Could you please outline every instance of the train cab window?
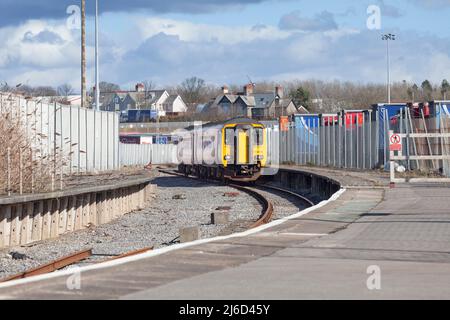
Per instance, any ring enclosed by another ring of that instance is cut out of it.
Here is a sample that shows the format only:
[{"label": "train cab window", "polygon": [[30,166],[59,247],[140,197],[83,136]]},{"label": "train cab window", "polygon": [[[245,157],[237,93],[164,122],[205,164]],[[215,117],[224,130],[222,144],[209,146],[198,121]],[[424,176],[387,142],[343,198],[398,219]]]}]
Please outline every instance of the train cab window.
[{"label": "train cab window", "polygon": [[257,128],[253,130],[253,143],[257,145],[263,145],[263,129],[259,128]]},{"label": "train cab window", "polygon": [[234,141],[234,129],[232,128],[226,128],[225,131],[225,144],[228,145],[233,145]]}]

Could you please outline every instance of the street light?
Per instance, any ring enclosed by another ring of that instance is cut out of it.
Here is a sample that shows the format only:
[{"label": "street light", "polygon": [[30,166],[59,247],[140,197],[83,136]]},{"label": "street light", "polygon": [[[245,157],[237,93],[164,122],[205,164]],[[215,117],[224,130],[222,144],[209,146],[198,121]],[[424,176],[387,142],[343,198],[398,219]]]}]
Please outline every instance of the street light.
[{"label": "street light", "polygon": [[390,33],[382,36],[382,40],[387,42],[387,84],[388,100],[388,104],[392,103],[391,102],[391,95],[390,88],[391,84],[390,73],[390,60],[389,45],[389,41],[395,41],[395,35]]},{"label": "street light", "polygon": [[85,0],[81,0],[81,56],[81,106],[82,108],[86,107],[86,9]]},{"label": "street light", "polygon": [[99,39],[98,30],[98,0],[96,0],[96,6],[95,27],[95,89],[96,87],[95,94],[95,108],[98,112],[99,108],[100,93],[99,82],[99,60],[98,43]]}]

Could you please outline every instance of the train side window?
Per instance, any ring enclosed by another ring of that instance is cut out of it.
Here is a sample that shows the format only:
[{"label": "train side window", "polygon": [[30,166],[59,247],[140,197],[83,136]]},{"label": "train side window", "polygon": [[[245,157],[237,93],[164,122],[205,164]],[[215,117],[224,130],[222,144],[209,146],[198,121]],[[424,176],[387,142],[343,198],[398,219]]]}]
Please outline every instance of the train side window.
[{"label": "train side window", "polygon": [[225,131],[225,144],[228,145],[232,145],[234,141],[234,129],[232,128],[227,128]]},{"label": "train side window", "polygon": [[263,145],[263,129],[259,128],[257,128],[253,130],[253,134],[254,140],[253,138],[254,144],[259,145]]}]

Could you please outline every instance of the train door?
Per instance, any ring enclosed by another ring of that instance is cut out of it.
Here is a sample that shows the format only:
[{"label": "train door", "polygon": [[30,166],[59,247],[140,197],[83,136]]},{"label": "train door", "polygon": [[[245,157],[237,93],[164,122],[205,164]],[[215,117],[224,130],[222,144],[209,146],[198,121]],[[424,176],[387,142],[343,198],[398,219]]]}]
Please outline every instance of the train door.
[{"label": "train door", "polygon": [[236,147],[237,153],[237,164],[248,164],[249,160],[249,143],[250,137],[249,130],[242,129],[238,128],[236,131],[237,145],[237,149]]}]

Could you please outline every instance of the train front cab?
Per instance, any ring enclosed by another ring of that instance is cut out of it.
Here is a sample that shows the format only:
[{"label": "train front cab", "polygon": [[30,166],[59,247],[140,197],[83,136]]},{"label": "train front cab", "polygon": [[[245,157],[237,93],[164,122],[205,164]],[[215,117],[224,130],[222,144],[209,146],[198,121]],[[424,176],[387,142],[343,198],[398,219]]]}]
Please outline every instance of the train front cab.
[{"label": "train front cab", "polygon": [[222,134],[223,139],[222,143],[223,147],[222,153],[223,157],[224,176],[231,179],[244,179],[255,180],[261,175],[261,168],[265,166],[267,161],[266,142],[266,134],[263,125],[259,124],[228,124],[224,126]]}]

